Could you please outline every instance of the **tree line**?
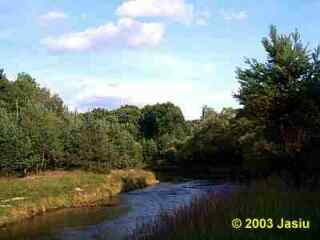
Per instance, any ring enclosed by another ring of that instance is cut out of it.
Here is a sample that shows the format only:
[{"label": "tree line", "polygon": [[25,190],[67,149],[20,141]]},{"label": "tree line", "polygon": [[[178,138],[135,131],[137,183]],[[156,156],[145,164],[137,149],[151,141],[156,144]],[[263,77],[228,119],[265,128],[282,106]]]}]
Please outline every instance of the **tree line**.
[{"label": "tree line", "polygon": [[16,81],[8,81],[3,70],[0,70],[0,170],[5,173],[20,173],[37,172],[49,169],[64,168],[109,169],[135,167],[149,164],[156,159],[160,159],[164,153],[168,140],[183,139],[188,132],[188,128],[180,109],[171,103],[148,105],[141,109],[135,106],[128,105],[112,111],[104,109],[96,109],[83,113],[69,111],[59,96],[51,94],[49,90],[40,87],[32,77],[25,73],[18,74]]},{"label": "tree line", "polygon": [[186,121],[179,107],[171,103],[148,105],[142,108],[127,105],[115,110],[97,109],[84,113],[70,112],[58,95],[52,95],[49,90],[40,87],[29,74],[20,73],[15,81],[9,81],[2,70],[0,74],[0,167],[3,172],[20,172],[25,173],[57,168],[85,168],[102,169],[123,168],[139,166],[152,166],[162,162],[187,167],[193,166],[216,167],[225,166],[242,169],[254,175],[267,175],[272,173],[289,174],[296,184],[300,183],[305,176],[309,179],[317,175],[320,165],[318,158],[320,150],[320,48],[311,51],[301,40],[299,33],[279,34],[273,25],[268,36],[262,42],[267,57],[262,61],[254,59],[246,59],[247,67],[237,69],[236,73],[241,88],[233,95],[241,105],[240,109],[225,108],[219,112],[207,106],[203,107],[202,115],[199,120]]},{"label": "tree line", "polygon": [[275,26],[271,26],[270,35],[262,40],[262,44],[266,53],[266,57],[262,62],[255,59],[245,59],[246,67],[237,69],[236,73],[240,86],[239,91],[233,95],[242,106],[238,109],[224,109],[219,113],[208,107],[204,108],[201,120],[194,122],[193,135],[177,146],[177,155],[180,161],[199,165],[201,163],[206,166],[225,166],[238,167],[252,175],[267,176],[271,174],[278,174],[288,179],[298,186],[307,181],[312,184],[317,181],[320,168],[320,47],[311,50],[301,40],[300,34],[296,31],[289,34],[279,34]]}]

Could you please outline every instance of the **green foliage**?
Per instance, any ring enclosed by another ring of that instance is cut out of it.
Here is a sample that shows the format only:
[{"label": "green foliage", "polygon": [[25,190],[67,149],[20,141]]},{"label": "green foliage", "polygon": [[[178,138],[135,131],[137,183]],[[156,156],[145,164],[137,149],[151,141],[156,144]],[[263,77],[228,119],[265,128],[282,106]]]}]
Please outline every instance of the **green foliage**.
[{"label": "green foliage", "polygon": [[167,148],[163,154],[164,155],[164,159],[166,159],[167,160],[169,164],[173,164],[177,163],[177,149],[174,147],[169,147],[171,148]]},{"label": "green foliage", "polygon": [[166,104],[146,105],[142,110],[143,116],[140,122],[140,126],[143,134],[146,138],[152,138],[157,139],[165,134],[169,134],[178,138],[182,138],[185,136],[185,132],[188,131],[183,115],[179,107],[176,106],[171,103],[164,103]]},{"label": "green foliage", "polygon": [[80,165],[85,165],[86,167],[103,169],[104,168],[110,169],[115,168],[122,168],[135,167],[142,163],[142,147],[127,130],[122,129],[120,124],[116,122],[110,121],[110,118],[96,118],[94,110],[92,115],[88,112],[81,122],[79,130],[74,132],[75,134],[79,134],[78,151],[73,152],[77,157],[73,157],[78,161]]},{"label": "green foliage", "polygon": [[263,39],[262,43],[267,55],[266,62],[260,62],[255,59],[246,59],[247,68],[237,70],[240,87],[239,91],[235,96],[239,101],[243,108],[236,111],[231,109],[225,109],[220,113],[207,106],[203,108],[201,120],[190,122],[192,129],[192,136],[176,145],[178,160],[183,163],[189,162],[193,164],[200,164],[218,166],[222,165],[233,166],[240,166],[251,173],[264,175],[276,171],[285,170],[293,173],[293,178],[299,179],[300,172],[309,171],[315,171],[320,169],[320,164],[317,158],[319,154],[320,130],[320,47],[312,52],[302,44],[299,33],[295,32],[288,35],[278,35],[276,28],[272,25],[269,37]]},{"label": "green foliage", "polygon": [[48,111],[42,104],[28,104],[27,106],[20,110],[20,119],[19,124],[24,131],[30,138],[32,141],[32,148],[35,154],[40,158],[40,162],[34,167],[38,170],[56,167],[59,163],[63,156],[62,131],[64,124],[63,120],[56,114],[58,113]]},{"label": "green foliage", "polygon": [[65,116],[67,117],[66,118],[65,125],[62,130],[62,141],[64,148],[64,160],[62,166],[66,168],[70,168],[75,166],[79,166],[81,165],[80,160],[79,149],[80,151],[80,142],[82,133],[81,130],[83,122],[82,117],[81,119],[77,113],[70,113]]},{"label": "green foliage", "polygon": [[40,87],[30,75],[24,73],[18,74],[16,81],[8,81],[2,69],[0,75],[0,149],[1,153],[0,160],[0,171],[22,172],[37,171],[59,168],[73,168],[78,167],[96,169],[106,169],[136,167],[142,165],[144,158],[144,151],[139,141],[142,135],[140,131],[141,110],[133,106],[125,106],[113,111],[108,111],[104,109],[98,109],[81,114],[70,112],[66,109],[61,99],[56,95],[51,95],[50,91]]},{"label": "green foliage", "polygon": [[142,143],[143,149],[143,153],[144,161],[147,163],[151,164],[151,163],[159,158],[159,153],[157,145],[153,139],[143,139]]},{"label": "green foliage", "polygon": [[139,122],[142,117],[142,113],[140,109],[138,107],[134,106],[126,105],[127,106],[123,106],[118,109],[114,111],[114,113],[117,117],[119,122],[123,128],[124,128],[133,135],[135,139],[139,139],[141,134],[140,133],[140,129]]},{"label": "green foliage", "polygon": [[[3,108],[1,116],[1,123],[4,124],[1,135],[3,139],[2,152],[7,152],[1,157],[8,158],[7,165],[2,167],[2,169],[7,169],[11,171],[23,171],[34,170],[36,171],[50,167],[55,167],[57,161],[62,159],[63,153],[62,137],[61,130],[63,127],[63,117],[64,109],[62,101],[58,96],[51,96],[49,91],[40,88],[36,82],[27,74],[18,74],[17,80],[13,82],[8,81],[2,77],[0,87],[1,104]],[[7,131],[11,132],[11,136],[7,134]],[[10,143],[11,148],[5,145]]]},{"label": "green foliage", "polygon": [[[180,108],[171,103],[165,103],[163,104],[149,105],[145,106],[142,110],[142,116],[139,122],[142,135],[146,140],[143,145],[147,148],[146,152],[150,152],[145,154],[145,158],[147,161],[154,160],[158,160],[161,158],[171,161],[168,157],[167,151],[171,148],[175,146],[175,142],[181,141],[191,134],[191,128],[185,120]],[[154,151],[158,151],[155,153],[149,154]],[[156,146],[153,146],[155,142]]]},{"label": "green foliage", "polygon": [[238,141],[239,136],[245,131],[246,127],[241,130],[242,125],[241,122],[236,119],[237,111],[232,109],[223,109],[220,113],[206,107],[204,107],[203,112],[202,120],[194,130],[193,136],[191,138],[187,138],[183,143],[177,145],[178,153],[178,159],[183,162],[190,161],[191,165],[193,163],[218,166],[223,165],[235,165],[239,164]]},{"label": "green foliage", "polygon": [[[302,44],[299,33],[295,32],[288,35],[279,35],[275,27],[272,25],[269,38],[264,38],[262,42],[267,54],[267,58],[266,62],[261,63],[254,59],[246,61],[248,68],[237,70],[240,85],[240,89],[236,97],[243,106],[243,111],[244,115],[256,123],[260,130],[262,128],[262,137],[260,137],[264,147],[257,147],[257,143],[252,145],[258,155],[271,156],[276,154],[277,158],[282,162],[277,164],[281,168],[285,167],[292,170],[297,171],[306,168],[310,165],[314,166],[319,165],[315,161],[316,151],[310,149],[318,149],[320,133],[320,115],[319,94],[320,78],[319,79],[320,64],[319,57],[320,51],[318,47],[311,55],[309,49]],[[268,158],[271,162],[273,157]]]},{"label": "green foliage", "polygon": [[252,172],[262,173],[285,169],[294,172],[305,170],[320,169],[320,162],[316,160],[320,151],[320,47],[312,52],[304,46],[297,31],[287,35],[280,35],[272,25],[269,37],[263,39],[262,43],[267,55],[266,60],[262,62],[255,59],[246,59],[247,67],[237,69],[240,88],[235,97],[243,107],[239,109],[224,108],[220,113],[207,106],[203,107],[201,119],[186,122],[180,108],[171,103],[148,105],[141,109],[135,106],[126,105],[114,110],[98,109],[80,114],[68,111],[59,97],[51,94],[49,90],[40,87],[32,77],[25,73],[20,73],[15,81],[8,81],[3,70],[0,70],[0,91],[1,127],[0,131],[1,169],[7,171],[37,171],[52,168],[63,167],[67,168],[78,167],[101,169],[124,168],[138,166],[144,163],[151,165],[159,162],[213,166],[241,167]]},{"label": "green foliage", "polygon": [[35,160],[37,160],[32,149],[32,145],[31,140],[23,131],[18,125],[14,115],[10,114],[4,109],[0,107],[0,119],[1,117],[0,126],[0,169],[11,172],[14,171],[22,171],[31,168]]},{"label": "green foliage", "polygon": [[129,168],[138,166],[142,164],[143,158],[143,152],[141,144],[135,141],[134,137],[126,130],[124,130],[120,128],[119,128],[114,132],[114,136],[112,142],[116,155],[116,157],[114,163],[114,168]]}]

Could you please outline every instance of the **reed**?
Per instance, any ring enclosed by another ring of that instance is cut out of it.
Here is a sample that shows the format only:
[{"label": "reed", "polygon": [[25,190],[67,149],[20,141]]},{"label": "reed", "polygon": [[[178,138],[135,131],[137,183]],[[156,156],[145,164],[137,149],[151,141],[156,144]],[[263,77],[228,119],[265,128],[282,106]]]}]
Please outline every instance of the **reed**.
[{"label": "reed", "polygon": [[[224,194],[213,192],[204,197],[194,199],[191,204],[182,207],[172,212],[166,213],[162,213],[154,222],[147,224],[143,224],[127,239],[136,240],[199,240],[234,239],[238,240],[263,239],[305,239],[319,239],[320,229],[319,225],[320,221],[320,192],[286,190],[279,181],[268,180],[256,183],[249,187],[230,194]],[[273,219],[274,226],[280,223],[281,218],[290,219],[292,220],[301,218],[310,221],[310,229],[277,229],[276,226],[272,229],[233,229],[231,223],[234,218],[239,218],[243,220],[247,218],[254,218],[263,219],[269,218]]]}]

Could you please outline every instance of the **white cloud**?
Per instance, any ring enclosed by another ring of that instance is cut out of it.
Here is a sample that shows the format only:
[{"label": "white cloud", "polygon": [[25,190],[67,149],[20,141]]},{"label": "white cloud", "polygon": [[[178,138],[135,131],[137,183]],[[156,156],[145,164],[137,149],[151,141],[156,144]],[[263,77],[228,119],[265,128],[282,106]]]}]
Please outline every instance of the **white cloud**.
[{"label": "white cloud", "polygon": [[58,11],[49,11],[51,12],[47,12],[47,13],[40,16],[40,19],[46,22],[60,20],[64,20],[68,18],[68,17],[64,12]]},{"label": "white cloud", "polygon": [[[60,79],[61,83],[54,85],[59,87],[58,91],[71,109],[76,109],[80,111],[85,111],[97,107],[104,107],[111,108],[118,107],[125,104],[133,104],[141,107],[147,104],[165,103],[169,101],[179,106],[187,119],[195,119],[200,117],[202,106],[206,104],[214,107],[219,110],[224,106],[237,106],[232,96],[232,91],[227,88],[225,89],[213,86],[204,86],[205,83],[193,80],[189,78],[183,77],[184,80],[177,80],[174,75],[169,81],[165,75],[154,79],[148,79],[144,78],[137,80],[136,76],[131,74],[125,73],[124,78],[119,80],[117,76],[108,75],[104,76],[71,75]],[[199,71],[208,72],[207,68],[211,68],[211,64],[206,64]],[[163,66],[163,71],[167,71],[167,67]],[[164,58],[160,62],[166,62]]]},{"label": "white cloud", "polygon": [[164,102],[171,101],[177,104],[184,102],[181,98],[193,94],[195,89],[194,89],[191,83],[184,82],[178,83],[164,84],[160,82],[145,83],[127,83],[119,84],[116,88],[112,87],[105,83],[105,79],[99,79],[91,78],[86,80],[87,85],[82,92],[75,96],[76,97],[75,101],[73,105],[80,110],[88,110],[83,108],[84,104],[82,103],[87,103],[89,99],[99,99],[103,100],[118,99],[125,99],[127,103],[133,104],[139,106],[143,106],[147,104],[163,103]]},{"label": "white cloud", "polygon": [[8,72],[10,73],[6,73],[6,76],[8,80],[15,81],[17,78],[17,74],[15,73]]},{"label": "white cloud", "polygon": [[202,10],[195,14],[194,18],[194,22],[198,25],[203,25],[203,26],[207,25],[211,16],[211,13],[207,10]]},{"label": "white cloud", "polygon": [[189,82],[183,81],[166,84],[159,82],[154,82],[150,83],[146,82],[142,83],[128,83],[120,84],[116,89],[105,84],[105,79],[86,78],[87,84],[79,94],[75,96],[72,106],[81,111],[86,111],[95,107],[107,107],[111,108],[118,107],[125,104],[133,104],[141,107],[147,104],[165,103],[169,101],[181,107],[184,114],[187,119],[195,119],[200,117],[202,106],[206,104],[215,106],[219,111],[225,105],[235,106],[231,91],[205,91],[196,84]]},{"label": "white cloud", "polygon": [[56,37],[49,37],[41,41],[42,44],[46,46],[50,50],[56,52],[81,52],[105,49],[115,47],[132,47],[151,46],[155,46],[159,44],[163,38],[165,33],[165,26],[160,23],[146,23],[137,21],[130,18],[120,18],[116,24],[110,22],[98,27],[88,29],[82,32],[69,33]]},{"label": "white cloud", "polygon": [[43,82],[44,85],[60,95],[71,110],[86,111],[98,107],[104,107],[110,109],[116,108],[122,105],[131,104],[141,107],[147,104],[165,103],[169,101],[179,106],[182,110],[186,119],[196,119],[200,117],[202,106],[207,105],[219,110],[226,106],[238,107],[238,106],[232,95],[232,91],[227,89],[205,87],[200,83],[189,81],[172,81],[168,82],[166,79],[154,81],[129,81],[117,83],[115,88],[113,83],[117,80],[112,77],[96,77],[80,75],[65,76],[60,78],[60,82],[56,82],[49,80]]},{"label": "white cloud", "polygon": [[221,14],[225,20],[229,21],[234,20],[243,21],[241,20],[246,20],[248,17],[248,15],[246,11],[238,11],[240,12],[230,11],[223,10],[222,9]]},{"label": "white cloud", "polygon": [[[202,106],[206,104],[219,110],[224,106],[238,106],[235,100],[232,96],[232,92],[238,88],[238,85],[228,83],[232,74],[224,79],[222,85],[219,76],[224,74],[224,70],[218,68],[219,65],[212,60],[204,58],[184,58],[173,55],[155,51],[143,50],[141,51],[122,51],[106,59],[105,56],[98,56],[95,62],[86,66],[88,68],[82,68],[76,63],[70,63],[61,59],[60,65],[66,65],[59,71],[59,67],[51,68],[34,77],[41,80],[43,85],[53,90],[61,95],[67,105],[72,109],[76,109],[82,111],[96,107],[103,107],[112,108],[117,107],[123,104],[132,104],[140,106],[170,101],[181,107],[184,114],[187,119],[200,118]],[[77,73],[66,73],[62,69],[75,67],[81,68]],[[97,71],[93,74],[89,69],[94,66]]]},{"label": "white cloud", "polygon": [[130,104],[130,102],[128,99],[119,97],[109,96],[101,96],[103,97],[97,96],[92,96],[85,99],[84,99],[78,104],[77,109],[77,110],[82,112],[85,111],[91,110],[95,108],[105,108],[109,110],[118,108],[124,105]]},{"label": "white cloud", "polygon": [[187,4],[185,0],[129,0],[120,5],[117,11],[117,15],[124,17],[134,17],[132,18],[141,17],[162,17],[174,19],[179,21],[190,22],[192,21],[194,13],[194,6],[191,4]]}]

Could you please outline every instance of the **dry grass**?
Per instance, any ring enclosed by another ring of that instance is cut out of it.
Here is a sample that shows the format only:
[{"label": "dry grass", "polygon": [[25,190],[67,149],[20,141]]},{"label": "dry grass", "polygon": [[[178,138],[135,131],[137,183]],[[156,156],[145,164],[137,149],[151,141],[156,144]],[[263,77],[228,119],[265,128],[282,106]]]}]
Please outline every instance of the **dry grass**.
[{"label": "dry grass", "polygon": [[116,170],[106,174],[100,174],[81,171],[65,172],[66,171],[52,172],[48,172],[40,175],[23,178],[0,178],[0,226],[1,226],[50,211],[56,209],[75,207],[82,207],[95,206],[99,204],[107,204],[109,199],[113,196],[125,191],[145,187],[157,183],[155,176],[150,172],[139,170]]},{"label": "dry grass", "polygon": [[[287,191],[281,188],[280,184],[275,184],[274,181],[267,181],[258,183],[248,189],[229,195],[222,195],[218,193],[212,193],[205,197],[194,199],[191,205],[182,207],[173,212],[167,213],[163,213],[155,222],[141,226],[138,231],[128,238],[131,240],[200,240],[241,239],[245,240],[256,239],[305,239],[319,239],[320,231],[319,225],[320,219],[320,192],[295,191],[291,190]],[[302,218],[311,221],[311,228],[307,230],[302,230],[296,229],[286,230],[270,229],[266,230],[260,229],[244,229],[238,230],[232,229],[231,222],[234,218],[272,218],[275,222],[282,218],[295,219]]]}]

